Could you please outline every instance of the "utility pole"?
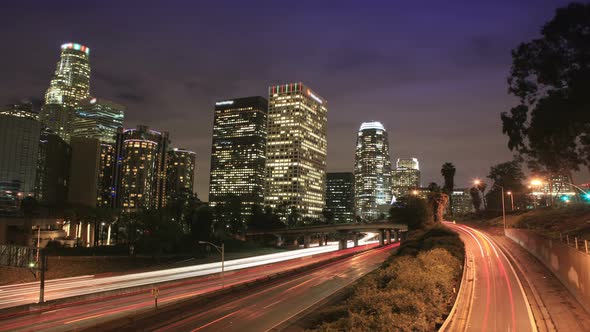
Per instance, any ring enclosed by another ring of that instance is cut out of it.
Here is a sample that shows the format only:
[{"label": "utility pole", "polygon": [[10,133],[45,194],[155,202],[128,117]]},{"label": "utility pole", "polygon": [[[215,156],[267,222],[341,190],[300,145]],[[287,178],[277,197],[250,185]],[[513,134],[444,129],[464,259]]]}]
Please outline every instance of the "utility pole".
[{"label": "utility pole", "polygon": [[45,252],[45,250],[37,249],[41,251],[40,254],[40,258],[39,265],[41,270],[40,271],[40,286],[39,299],[39,303],[43,303],[44,301],[45,276],[45,272],[47,269],[47,256]]}]

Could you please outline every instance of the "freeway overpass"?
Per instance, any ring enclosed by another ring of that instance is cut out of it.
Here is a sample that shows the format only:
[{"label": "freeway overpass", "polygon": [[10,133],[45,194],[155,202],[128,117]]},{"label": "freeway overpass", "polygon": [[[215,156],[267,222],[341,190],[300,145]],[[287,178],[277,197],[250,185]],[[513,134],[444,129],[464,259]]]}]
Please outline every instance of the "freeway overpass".
[{"label": "freeway overpass", "polygon": [[320,225],[269,230],[250,231],[245,234],[246,238],[254,238],[265,235],[273,235],[277,237],[277,245],[279,246],[283,244],[285,236],[290,235],[303,236],[304,240],[304,247],[308,248],[313,239],[317,240],[320,246],[327,244],[327,233],[338,233],[342,235],[339,244],[339,249],[346,249],[347,245],[347,241],[350,237],[354,242],[354,246],[358,246],[359,232],[379,232],[380,245],[387,243],[392,243],[392,231],[394,236],[394,240],[399,240],[402,232],[407,232],[408,228],[406,224],[399,224],[388,222],[375,222],[373,223],[358,223],[342,224]]}]

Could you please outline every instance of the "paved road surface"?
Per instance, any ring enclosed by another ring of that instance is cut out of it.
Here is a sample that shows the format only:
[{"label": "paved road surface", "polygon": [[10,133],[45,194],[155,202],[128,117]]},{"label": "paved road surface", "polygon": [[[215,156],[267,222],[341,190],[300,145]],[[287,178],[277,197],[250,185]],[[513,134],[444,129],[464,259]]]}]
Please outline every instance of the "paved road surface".
[{"label": "paved road surface", "polygon": [[[62,331],[91,326],[100,322],[124,316],[134,312],[146,310],[153,308],[154,302],[150,294],[149,292],[127,296],[96,299],[77,303],[64,307],[58,307],[53,310],[11,318],[0,315],[0,331]],[[230,268],[235,269],[241,268],[241,270],[227,273],[223,279],[223,283],[227,286],[249,281],[265,276],[290,269],[375,246],[378,245],[374,243],[344,250],[328,252],[311,257],[305,257],[272,263],[275,254],[255,257],[239,260],[242,264],[238,265],[230,263]],[[222,288],[222,279],[218,276],[206,276],[192,281],[179,281],[173,285],[160,288],[158,303],[162,305]],[[75,285],[69,285],[63,281],[53,285],[52,292],[59,292],[61,288],[68,289],[72,287],[78,290],[77,278],[69,281]],[[87,287],[93,287],[93,282],[97,283],[97,288],[101,289],[105,287],[101,280],[80,278]],[[159,281],[179,276],[166,274],[160,276]],[[324,250],[331,248],[320,247],[315,251],[306,249],[306,253]],[[263,261],[269,265],[249,267]],[[218,272],[219,268],[213,266],[210,270]],[[302,249],[291,253],[304,252]],[[151,276],[154,272],[150,272],[146,275]],[[273,259],[266,259],[272,255]],[[139,282],[142,279],[133,279]],[[182,277],[188,277],[184,273]]]},{"label": "paved road surface", "polygon": [[473,268],[474,276],[468,274],[470,281],[466,286],[471,287],[472,295],[470,303],[458,302],[457,313],[451,325],[447,331],[517,331],[521,332],[536,331],[536,326],[528,302],[516,273],[510,263],[495,242],[484,232],[462,225],[447,223],[450,228],[459,233],[465,244],[468,259],[472,260],[467,264]]},{"label": "paved road surface", "polygon": [[391,249],[400,245],[397,243],[360,254],[356,256],[329,264],[299,275],[283,279],[269,286],[246,292],[237,296],[218,299],[204,308],[183,307],[178,309],[179,314],[172,317],[161,317],[160,323],[145,325],[140,322],[127,330],[158,331],[222,331],[226,332],[267,331],[298,314],[318,302],[333,294],[376,268],[391,254]]},{"label": "paved road surface", "polygon": [[[60,279],[48,280],[45,285],[45,301],[62,298],[131,287],[207,275],[221,272],[220,263],[210,263],[185,267],[107,277],[103,277],[92,275]],[[316,247],[232,260],[225,261],[225,271],[229,271],[268,264],[339,250],[337,244],[329,244],[328,246]],[[39,282],[0,286],[0,309],[31,303],[37,303],[39,294]],[[361,240],[358,244],[365,244]],[[352,242],[348,245],[352,247]]]}]

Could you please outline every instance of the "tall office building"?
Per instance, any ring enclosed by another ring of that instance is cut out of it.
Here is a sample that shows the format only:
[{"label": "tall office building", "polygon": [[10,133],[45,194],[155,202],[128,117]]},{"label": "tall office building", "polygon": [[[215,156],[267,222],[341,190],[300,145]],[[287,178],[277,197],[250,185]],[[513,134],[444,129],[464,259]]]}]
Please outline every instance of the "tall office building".
[{"label": "tall office building", "polygon": [[147,126],[140,125],[135,129],[120,130],[117,135],[116,152],[117,167],[115,177],[117,201],[116,206],[128,210],[134,210],[143,208],[152,209],[163,208],[166,204],[166,177],[169,140],[167,132],[160,132],[152,130]]},{"label": "tall office building", "polygon": [[38,114],[32,111],[32,104],[14,104],[0,108],[0,211],[16,211],[18,207],[18,200],[34,193],[39,141],[41,126],[38,120]]},{"label": "tall office building", "polygon": [[355,207],[354,202],[354,174],[351,172],[333,172],[327,173],[326,202],[326,206],[325,209],[333,214],[334,222],[337,223],[347,223],[354,222],[354,211]]},{"label": "tall office building", "polygon": [[366,122],[361,124],[358,134],[355,157],[355,167],[354,171],[355,181],[355,196],[356,214],[362,218],[371,220],[376,219],[382,214],[387,215],[388,209],[392,199],[391,186],[391,164],[389,152],[389,145],[387,133],[383,125],[379,122]]},{"label": "tall office building", "polygon": [[90,76],[89,47],[75,43],[68,43],[61,46],[61,55],[55,72],[45,96],[45,102],[40,115],[41,122],[67,142],[69,142],[70,135],[72,130],[71,126],[74,119],[74,108],[80,101],[89,97]]},{"label": "tall office building", "polygon": [[100,145],[99,168],[97,183],[97,200],[96,205],[99,207],[116,207],[116,184],[115,180],[116,162],[115,158],[116,158],[115,144],[101,143]]},{"label": "tall office building", "polygon": [[97,138],[77,137],[71,137],[70,143],[71,151],[71,156],[68,195],[68,202],[78,205],[92,207],[97,206],[98,181],[100,166],[100,158],[101,146],[100,142]]},{"label": "tall office building", "polygon": [[458,188],[454,188],[452,192],[452,196],[453,204],[452,208],[453,212],[453,215],[462,215],[467,214],[473,212],[474,208],[471,197],[470,192],[470,188],[466,188],[462,189]]},{"label": "tall office building", "polygon": [[182,199],[187,200],[192,196],[194,189],[194,182],[195,160],[196,155],[195,152],[183,149],[175,148],[168,151],[168,158],[167,181],[166,192],[167,190],[168,201],[175,199]]},{"label": "tall office building", "polygon": [[409,195],[412,190],[420,187],[420,176],[419,163],[417,158],[397,158],[396,167],[392,172],[392,187],[393,195],[397,198]]},{"label": "tall office building", "polygon": [[115,186],[113,182],[114,176],[114,165],[116,136],[119,129],[123,127],[125,107],[111,101],[100,98],[91,97],[80,101],[75,108],[75,119],[73,120],[71,137],[93,139],[98,139],[100,143],[99,161],[97,178],[95,179],[97,188],[95,200],[98,207],[115,206],[113,198],[113,191]]},{"label": "tall office building", "polygon": [[263,205],[264,201],[265,169],[266,156],[265,151],[267,140],[267,113],[268,105],[267,100],[262,97],[256,96],[216,102],[214,118],[210,178],[209,199],[211,206],[226,204],[237,199],[241,202],[241,215],[250,215],[254,204]]},{"label": "tall office building", "polygon": [[39,141],[35,189],[35,198],[44,205],[59,207],[63,207],[67,199],[69,180],[71,152],[71,148],[60,136],[49,129],[45,128],[41,132]]},{"label": "tall office building", "polygon": [[296,208],[303,217],[320,218],[325,204],[327,149],[327,101],[302,83],[293,83],[269,87],[268,137],[267,150],[267,164],[266,168],[267,188],[264,202],[272,207],[283,206],[289,208]]},{"label": "tall office building", "polygon": [[75,118],[72,124],[72,130],[71,137],[77,137],[94,138],[98,139],[103,143],[115,143],[118,129],[123,127],[125,107],[110,101],[104,99],[94,98],[88,98],[80,102],[75,108]]}]

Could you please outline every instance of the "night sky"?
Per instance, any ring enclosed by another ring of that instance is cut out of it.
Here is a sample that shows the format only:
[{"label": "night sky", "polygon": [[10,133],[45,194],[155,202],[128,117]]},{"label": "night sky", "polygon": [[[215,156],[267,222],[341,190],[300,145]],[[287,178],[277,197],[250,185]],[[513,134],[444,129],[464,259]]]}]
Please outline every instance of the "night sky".
[{"label": "night sky", "polygon": [[89,46],[92,71],[91,94],[121,103],[128,107],[125,120],[126,128],[145,123],[157,130],[170,131],[172,146],[188,148],[197,152],[196,190],[200,198],[207,200],[214,101],[254,95],[267,96],[267,86],[275,84],[303,81],[329,102],[328,171],[352,171],[356,134],[362,121],[382,121],[389,134],[392,163],[399,157],[418,157],[421,165],[423,186],[432,181],[441,183],[440,166],[448,160],[457,167],[456,186],[467,186],[473,178],[486,176],[492,164],[510,160],[512,155],[506,146],[507,139],[501,132],[500,112],[509,110],[516,100],[507,94],[506,80],[511,62],[510,50],[522,42],[538,37],[541,25],[553,17],[555,8],[565,5],[567,1],[524,0],[466,1],[118,1],[103,0],[81,6],[82,1],[22,1],[2,5],[0,16],[2,51],[0,55],[0,105],[25,98],[39,101],[47,88],[59,57],[60,45],[66,42],[77,42]]}]

